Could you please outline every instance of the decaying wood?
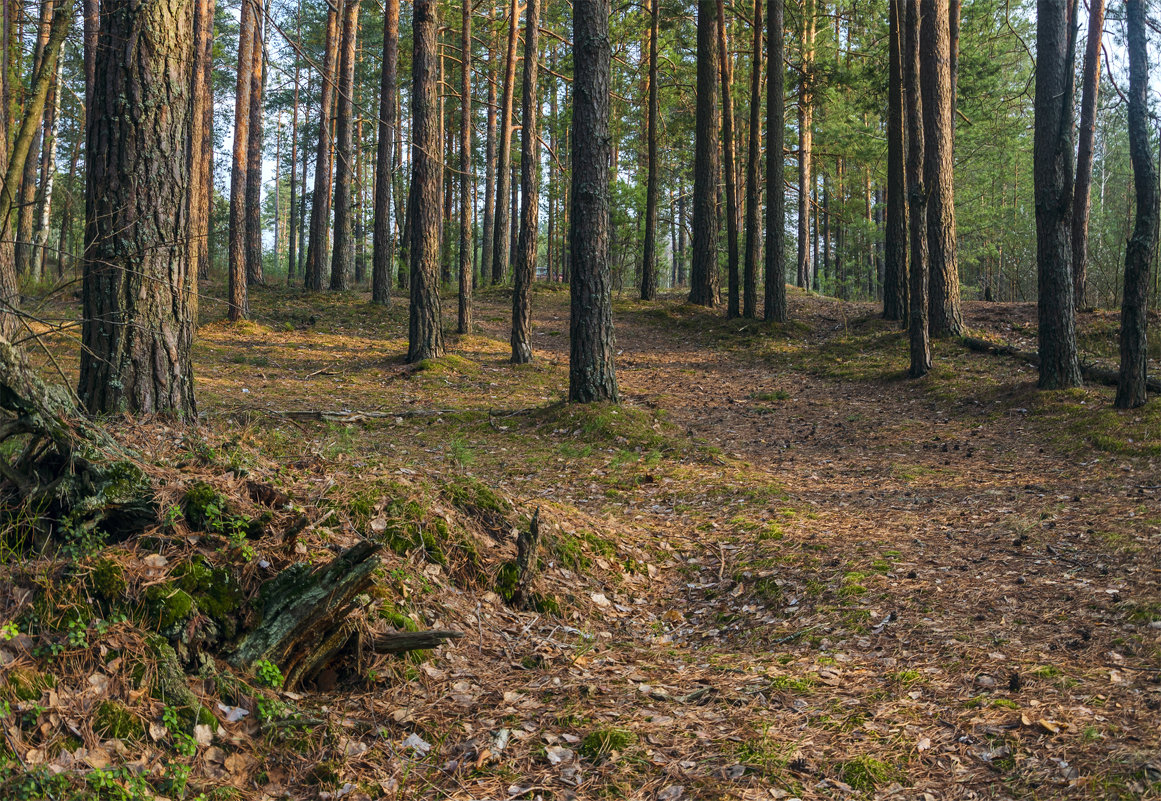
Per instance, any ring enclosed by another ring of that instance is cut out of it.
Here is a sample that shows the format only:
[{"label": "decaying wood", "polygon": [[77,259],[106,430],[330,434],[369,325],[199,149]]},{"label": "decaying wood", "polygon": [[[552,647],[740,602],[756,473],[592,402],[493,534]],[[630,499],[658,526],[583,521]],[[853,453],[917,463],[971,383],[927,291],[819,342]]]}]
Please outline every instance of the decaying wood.
[{"label": "decaying wood", "polygon": [[537,550],[540,536],[539,521],[539,506],[533,513],[528,530],[519,532],[517,538],[517,552],[516,565],[518,573],[518,577],[512,596],[512,606],[523,609],[529,607],[533,595],[532,590],[538,568]]},{"label": "decaying wood", "polygon": [[411,651],[433,649],[439,646],[449,639],[458,639],[464,636],[462,632],[446,630],[432,630],[415,632],[388,632],[375,635],[370,642],[370,647],[375,653],[386,654],[397,654]]},{"label": "decaying wood", "polygon": [[[1039,356],[1036,352],[1020,350],[1011,345],[993,342],[970,336],[964,336],[959,339],[966,347],[973,351],[1014,357],[1035,366],[1039,366]],[[1112,386],[1116,386],[1118,382],[1118,373],[1114,370],[1099,367],[1094,365],[1081,363],[1081,372],[1084,379],[1089,382]],[[1151,378],[1146,381],[1147,390],[1154,393],[1161,393],[1161,379]]]}]

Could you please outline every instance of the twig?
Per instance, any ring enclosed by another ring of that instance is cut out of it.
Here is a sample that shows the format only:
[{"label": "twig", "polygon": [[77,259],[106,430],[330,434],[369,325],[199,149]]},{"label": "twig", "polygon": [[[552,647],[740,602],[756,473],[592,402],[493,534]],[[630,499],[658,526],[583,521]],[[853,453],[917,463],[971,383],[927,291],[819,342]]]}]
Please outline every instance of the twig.
[{"label": "twig", "polygon": [[821,627],[822,624],[817,624],[807,628],[775,640],[770,644],[780,644],[792,641],[808,633]]}]

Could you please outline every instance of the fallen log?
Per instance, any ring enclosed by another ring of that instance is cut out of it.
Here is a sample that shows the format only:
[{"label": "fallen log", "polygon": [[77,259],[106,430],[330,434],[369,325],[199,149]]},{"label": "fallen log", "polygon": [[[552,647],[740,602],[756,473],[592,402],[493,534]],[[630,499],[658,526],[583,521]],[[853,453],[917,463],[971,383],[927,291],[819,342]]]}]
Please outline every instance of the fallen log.
[{"label": "fallen log", "polygon": [[371,640],[370,649],[376,653],[383,654],[398,654],[412,651],[433,649],[439,646],[449,639],[458,639],[464,636],[462,632],[446,630],[431,630],[414,632],[389,632],[376,634]]},{"label": "fallen log", "polygon": [[[997,343],[971,336],[962,336],[959,341],[972,351],[1013,357],[1039,367],[1039,355],[1035,352],[1022,350],[1005,343]],[[1088,382],[1111,386],[1117,386],[1119,378],[1117,371],[1082,363],[1081,368],[1082,377]],[[1161,393],[1161,379],[1151,378],[1146,381],[1147,390],[1154,393]]]}]

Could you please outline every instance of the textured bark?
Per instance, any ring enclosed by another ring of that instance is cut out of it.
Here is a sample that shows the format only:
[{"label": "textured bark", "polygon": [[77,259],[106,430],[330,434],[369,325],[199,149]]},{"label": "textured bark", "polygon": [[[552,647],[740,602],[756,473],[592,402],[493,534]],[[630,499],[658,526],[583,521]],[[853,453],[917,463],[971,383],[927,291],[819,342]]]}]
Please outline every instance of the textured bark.
[{"label": "textured bark", "polygon": [[[485,173],[484,210],[482,224],[481,264],[480,268],[481,284],[490,279],[492,274],[495,217],[497,164],[496,119],[496,86],[494,72],[495,56],[489,46],[489,63],[486,118]],[[489,13],[489,24],[492,19]]]},{"label": "textured bark", "polygon": [[440,174],[442,170],[438,117],[437,48],[438,8],[436,0],[416,0],[414,7],[414,35],[412,113],[412,193],[411,212],[409,342],[407,363],[442,356],[443,350],[439,289],[440,223]]},{"label": "textured bark", "polygon": [[[300,69],[296,53],[295,62],[294,90],[291,114],[291,149],[289,179],[288,240],[287,285],[292,286],[297,264],[297,219],[298,199],[296,195],[296,185],[298,157],[298,134]],[[301,38],[301,28],[299,24],[296,34]],[[301,7],[298,14],[301,20]]]},{"label": "textured bark", "polygon": [[759,231],[761,207],[760,171],[761,77],[763,30],[762,17],[762,0],[754,0],[753,13],[753,39],[748,138],[747,145],[746,208],[742,316],[751,320],[757,316],[757,275],[760,250],[760,235]]},{"label": "textured bark", "polygon": [[883,301],[883,317],[888,320],[904,321],[908,319],[907,229],[907,218],[905,154],[905,120],[902,67],[903,45],[902,21],[904,0],[889,0],[889,54],[888,113],[887,196]]},{"label": "textured bark", "polygon": [[1077,165],[1071,226],[1072,244],[1072,277],[1074,289],[1074,301],[1078,309],[1086,307],[1087,261],[1087,244],[1096,110],[1098,101],[1101,48],[1105,7],[1105,0],[1090,0],[1088,30],[1083,70],[1081,111],[1077,151]]},{"label": "textured bark", "polygon": [[359,0],[345,0],[342,17],[342,31],[337,82],[336,133],[334,189],[334,227],[330,282],[330,290],[348,290],[353,270],[354,248],[352,236],[353,221],[352,206],[352,178],[354,170],[353,111],[354,86]]},{"label": "textured bark", "polygon": [[[28,274],[34,281],[39,279],[39,262],[35,257],[34,233],[37,190],[37,172],[43,136],[42,125],[46,103],[35,116],[35,128],[20,182],[20,204],[17,210],[17,221],[15,251],[15,273],[20,276]],[[43,61],[44,52],[49,37],[54,5],[53,0],[42,0],[39,22],[33,57],[33,73],[38,72]]]},{"label": "textured bark", "polygon": [[963,325],[959,289],[954,200],[953,159],[954,118],[951,80],[948,5],[940,0],[922,0],[920,31],[920,80],[923,104],[924,138],[924,182],[927,195],[927,219],[929,271],[929,325],[932,335],[938,337],[963,334]]},{"label": "textured bark", "polygon": [[247,226],[246,203],[249,163],[248,159],[251,81],[253,46],[256,33],[255,0],[243,0],[241,11],[235,105],[230,204],[228,272],[229,288],[228,318],[232,321],[238,321],[247,315],[246,232]]},{"label": "textured bark", "polygon": [[784,56],[784,0],[770,0],[767,12],[768,79],[767,84],[767,152],[766,183],[767,193],[764,304],[764,316],[767,321],[785,322],[788,318],[785,278],[785,193],[784,131],[785,121],[784,93],[785,85]]},{"label": "textured bark", "polygon": [[89,121],[82,352],[78,395],[89,413],[167,414],[183,418],[195,415],[191,353],[194,327],[192,293],[194,283],[187,254],[189,162],[186,157],[191,123],[190,89],[193,63],[193,0],[106,0],[102,3],[92,115]]},{"label": "textured bark", "polygon": [[799,150],[798,167],[798,226],[797,249],[797,285],[801,288],[810,288],[812,273],[810,245],[810,189],[812,180],[814,79],[814,44],[816,24],[816,12],[813,0],[804,0],[802,7],[803,20],[801,21],[800,46],[802,60],[798,104]]},{"label": "textured bark", "polygon": [[571,204],[569,241],[570,253],[570,402],[619,401],[615,372],[609,253],[609,167],[610,163],[609,116],[611,50],[609,34],[609,0],[574,0],[574,59]]},{"label": "textured bark", "polygon": [[510,12],[510,23],[499,125],[499,148],[496,160],[497,185],[491,280],[494,285],[501,282],[507,269],[509,253],[509,213],[508,204],[511,157],[512,120],[517,53],[519,0],[512,0]]},{"label": "textured bark", "polygon": [[1136,199],[1136,221],[1126,249],[1124,287],[1121,315],[1119,377],[1115,403],[1116,408],[1128,409],[1143,405],[1147,398],[1147,314],[1150,264],[1157,244],[1158,222],[1158,181],[1149,140],[1148,92],[1149,74],[1145,0],[1126,0],[1126,21],[1129,57],[1128,123]]},{"label": "textured bark", "polygon": [[920,0],[906,0],[899,14],[905,18],[902,25],[904,32],[902,70],[903,74],[907,131],[906,140],[907,157],[905,173],[907,183],[910,250],[909,297],[909,313],[910,377],[923,377],[930,370],[932,361],[928,318],[929,278],[927,243],[927,193],[924,181],[924,108],[920,80],[919,32],[920,28]]},{"label": "textured bark", "polygon": [[208,246],[212,199],[213,109],[212,89],[214,0],[194,0],[194,45],[191,92],[191,129],[188,156],[191,165],[190,184],[190,208],[189,257],[196,278],[208,278],[209,259]]},{"label": "textured bark", "polygon": [[247,180],[245,198],[245,260],[247,285],[263,284],[261,205],[261,197],[263,166],[263,103],[265,68],[265,39],[267,28],[265,21],[264,0],[253,0],[253,11],[257,15],[252,46],[250,86],[249,123],[247,150]]},{"label": "textured bark", "polygon": [[[47,277],[48,243],[50,232],[53,194],[55,182],[59,117],[61,97],[60,84],[62,63],[58,58],[56,72],[50,90],[50,95],[47,101],[42,128],[42,142],[40,170],[40,186],[37,194],[36,213],[36,225],[31,268],[36,279]],[[61,256],[59,248],[57,254],[58,263]]]},{"label": "textured bark", "polygon": [[323,263],[327,249],[330,214],[330,201],[329,188],[331,164],[330,120],[335,101],[335,78],[339,31],[339,12],[332,7],[327,18],[325,52],[321,72],[322,87],[320,100],[319,131],[305,271],[304,285],[307,290],[318,291],[323,288]]},{"label": "textured bark", "polygon": [[644,224],[644,235],[640,290],[640,299],[652,300],[656,297],[657,281],[657,262],[656,249],[657,227],[657,209],[660,167],[658,153],[657,130],[659,113],[658,58],[658,47],[660,8],[660,0],[649,0],[650,26],[648,53],[648,91],[646,133],[648,167]]},{"label": "textured bark", "polygon": [[385,306],[390,305],[391,266],[394,258],[394,240],[391,227],[393,173],[395,169],[393,147],[397,122],[395,118],[399,36],[399,0],[384,0],[383,50],[380,92],[379,119],[373,217],[372,288],[372,302]]},{"label": "textured bark", "polygon": [[472,294],[474,273],[472,263],[473,245],[473,210],[472,135],[471,70],[471,0],[461,0],[462,9],[461,36],[461,69],[460,186],[459,267],[459,286],[457,316],[457,331],[461,334],[470,334],[472,329]]},{"label": "textured bark", "polygon": [[719,69],[716,34],[717,20],[715,0],[699,0],[697,18],[697,73],[693,204],[693,236],[689,302],[708,307],[716,306],[719,282],[717,251],[719,225],[718,212],[718,178],[720,174],[720,159],[719,140],[720,130],[716,88]]},{"label": "textured bark", "polygon": [[1034,161],[1035,204],[1037,236],[1039,351],[1039,386],[1047,390],[1080,386],[1081,376],[1077,352],[1071,264],[1071,229],[1073,189],[1072,154],[1073,73],[1075,49],[1075,0],[1037,0],[1037,56],[1035,98]]},{"label": "textured bark", "polygon": [[716,26],[722,105],[722,144],[723,148],[722,169],[724,176],[726,204],[727,262],[727,317],[736,319],[740,314],[740,298],[738,208],[732,90],[732,65],[727,42],[725,13],[723,0],[716,0]]},{"label": "textured bark", "polygon": [[521,147],[521,204],[519,234],[514,260],[512,322],[510,342],[512,348],[511,362],[519,364],[532,362],[530,292],[536,265],[539,209],[538,186],[540,152],[538,136],[538,114],[539,104],[537,86],[539,51],[539,0],[530,0],[527,4],[524,41]]}]

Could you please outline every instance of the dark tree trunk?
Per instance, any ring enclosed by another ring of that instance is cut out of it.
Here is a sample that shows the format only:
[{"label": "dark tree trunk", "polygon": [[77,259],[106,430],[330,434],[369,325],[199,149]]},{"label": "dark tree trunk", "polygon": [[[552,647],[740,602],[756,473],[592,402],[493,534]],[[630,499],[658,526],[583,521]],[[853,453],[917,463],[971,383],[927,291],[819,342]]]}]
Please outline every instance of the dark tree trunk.
[{"label": "dark tree trunk", "polygon": [[619,401],[615,372],[609,255],[609,167],[610,163],[609,112],[611,49],[609,34],[609,0],[574,0],[574,60],[571,203],[569,240],[570,252],[570,402]]},{"label": "dark tree trunk", "polygon": [[472,221],[473,208],[472,139],[471,69],[471,0],[462,0],[461,51],[461,68],[460,190],[459,263],[459,284],[457,330],[459,334],[470,334],[472,329],[472,296],[474,272],[472,265],[473,240]]},{"label": "dark tree trunk", "polygon": [[245,245],[246,280],[248,285],[263,284],[261,199],[263,164],[264,125],[263,102],[265,71],[265,36],[267,30],[263,0],[253,0],[253,11],[257,16],[252,47],[251,70],[249,139],[247,151],[248,167],[247,171]]},{"label": "dark tree trunk", "polygon": [[959,336],[963,331],[957,260],[953,170],[953,145],[954,125],[951,74],[949,62],[950,44],[948,4],[939,0],[922,0],[920,31],[920,80],[923,104],[924,140],[924,181],[927,200],[928,257],[930,262],[929,297],[929,327],[933,336]]},{"label": "dark tree trunk", "polygon": [[414,35],[412,113],[412,176],[410,266],[410,295],[408,364],[441,356],[443,351],[439,289],[440,249],[440,174],[443,168],[440,152],[438,109],[438,55],[437,51],[438,7],[436,0],[416,0],[414,7]]},{"label": "dark tree trunk", "polygon": [[1071,260],[1071,229],[1073,189],[1072,154],[1073,72],[1075,60],[1075,0],[1037,0],[1037,55],[1035,96],[1034,169],[1037,236],[1039,349],[1039,387],[1053,389],[1079,386],[1082,380],[1077,353]]},{"label": "dark tree trunk", "polygon": [[907,217],[905,155],[905,120],[902,66],[903,42],[902,20],[904,0],[889,0],[889,32],[888,133],[888,167],[883,300],[883,318],[902,322],[908,320],[907,227]]},{"label": "dark tree trunk", "polygon": [[1075,183],[1073,214],[1071,225],[1072,243],[1072,277],[1074,289],[1074,302],[1078,310],[1086,306],[1087,262],[1087,244],[1096,111],[1098,99],[1101,50],[1105,5],[1104,0],[1093,0],[1090,4],[1087,40],[1083,70],[1081,111],[1077,155],[1077,171]]},{"label": "dark tree trunk", "polygon": [[920,77],[919,35],[920,27],[920,0],[907,0],[897,12],[906,19],[901,21],[903,30],[903,74],[907,131],[906,138],[907,159],[905,172],[908,192],[908,210],[910,241],[909,312],[910,376],[916,378],[926,375],[930,371],[932,360],[928,318],[929,278],[927,243],[927,192],[924,182],[924,109]]},{"label": "dark tree trunk", "polygon": [[327,249],[330,209],[329,181],[331,168],[330,121],[335,100],[335,78],[339,31],[339,12],[332,7],[327,16],[326,37],[320,104],[319,132],[306,259],[304,285],[307,290],[318,291],[323,288],[323,259]]},{"label": "dark tree trunk", "polygon": [[642,265],[641,270],[640,296],[641,300],[655,300],[657,288],[657,262],[656,249],[657,227],[657,209],[660,165],[658,155],[657,126],[659,114],[658,51],[660,0],[649,0],[650,26],[648,53],[648,96],[646,132],[648,167]]},{"label": "dark tree trunk", "polygon": [[770,0],[767,15],[768,68],[767,93],[767,152],[766,185],[767,193],[764,303],[764,316],[767,321],[786,322],[788,315],[785,280],[785,192],[784,132],[785,118],[784,95],[785,82],[784,59],[784,0]]},{"label": "dark tree trunk", "polygon": [[525,44],[523,75],[521,146],[521,203],[519,231],[513,271],[513,299],[510,343],[512,348],[511,363],[521,364],[532,361],[530,292],[536,265],[539,208],[538,191],[538,169],[539,165],[537,76],[539,24],[539,0],[529,0],[526,7]]},{"label": "dark tree trunk", "polygon": [[480,269],[481,285],[492,277],[495,220],[497,162],[496,121],[496,87],[494,71],[495,57],[494,51],[489,45],[486,126],[484,210],[482,228],[481,263]]},{"label": "dark tree trunk", "polygon": [[519,0],[512,0],[510,12],[510,24],[499,126],[499,148],[496,160],[496,205],[491,278],[493,284],[501,283],[507,268],[509,249],[509,217],[508,200],[510,189],[512,120],[517,53]]},{"label": "dark tree trunk", "polygon": [[393,148],[397,121],[395,117],[399,34],[399,0],[384,0],[383,57],[381,76],[378,135],[373,218],[373,239],[372,302],[386,306],[390,304],[391,267],[394,256],[394,240],[391,229],[393,162]]},{"label": "dark tree trunk", "polygon": [[194,416],[193,376],[190,355],[194,327],[192,294],[194,281],[188,258],[189,163],[185,156],[191,125],[190,85],[193,62],[193,3],[103,0],[87,151],[83,343],[78,394],[89,413],[167,414],[185,418]]},{"label": "dark tree trunk", "polygon": [[1147,314],[1150,267],[1158,233],[1158,183],[1149,140],[1150,136],[1147,98],[1149,74],[1145,0],[1126,0],[1126,22],[1129,58],[1129,80],[1128,115],[1131,159],[1133,166],[1136,197],[1136,222],[1126,250],[1120,338],[1120,367],[1115,406],[1122,409],[1135,408],[1146,403],[1147,355]]},{"label": "dark tree trunk", "polygon": [[753,40],[746,181],[746,213],[743,282],[743,318],[754,319],[757,314],[757,274],[760,249],[760,214],[761,194],[759,177],[761,156],[760,146],[761,106],[761,72],[763,31],[762,0],[754,0],[753,17]]},{"label": "dark tree trunk", "polygon": [[[213,145],[212,112],[212,53],[215,0],[194,0],[194,41],[191,96],[191,129],[188,156],[190,163],[189,262],[197,279],[202,278],[201,270],[205,264],[208,279],[208,251],[212,196],[212,166],[205,162],[212,159]],[[193,316],[196,320],[197,292],[191,301],[195,306]]]},{"label": "dark tree trunk", "polygon": [[738,223],[739,224],[732,91],[732,66],[727,42],[725,13],[723,0],[716,0],[717,12],[717,37],[722,104],[722,142],[724,151],[722,161],[726,196],[727,268],[727,317],[736,319],[740,314],[739,238]]},{"label": "dark tree trunk", "polygon": [[231,321],[237,321],[248,315],[246,262],[247,258],[247,216],[246,211],[249,163],[248,158],[252,61],[256,28],[255,0],[244,0],[241,8],[235,105],[230,204],[228,269],[229,277],[229,295],[228,316]]},{"label": "dark tree trunk", "polygon": [[346,0],[343,7],[339,70],[337,80],[336,141],[334,188],[334,228],[330,283],[330,290],[348,290],[353,270],[354,249],[352,235],[353,218],[352,211],[352,180],[354,163],[353,118],[354,81],[359,0]]},{"label": "dark tree trunk", "polygon": [[697,16],[697,68],[693,211],[693,236],[689,302],[711,308],[716,305],[719,285],[717,251],[718,229],[718,178],[720,174],[719,134],[720,130],[716,90],[719,67],[716,36],[717,18],[715,0],[699,0]]}]

